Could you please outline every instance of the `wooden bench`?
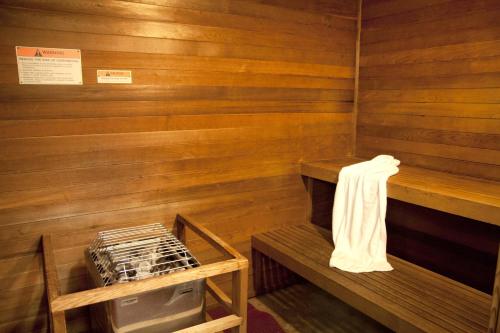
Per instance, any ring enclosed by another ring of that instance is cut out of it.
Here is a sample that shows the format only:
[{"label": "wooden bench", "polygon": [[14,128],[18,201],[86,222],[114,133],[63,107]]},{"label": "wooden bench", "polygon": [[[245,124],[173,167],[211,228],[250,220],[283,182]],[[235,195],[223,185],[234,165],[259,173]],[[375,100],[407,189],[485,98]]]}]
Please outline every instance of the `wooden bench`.
[{"label": "wooden bench", "polygon": [[327,267],[333,248],[331,234],[328,230],[308,224],[289,227],[257,235],[252,238],[252,248],[269,257],[350,305],[397,332],[487,332],[491,300],[491,296],[392,256],[387,256],[395,271],[357,274],[349,273]]},{"label": "wooden bench", "polygon": [[[308,224],[279,229],[252,237],[252,246],[254,250],[267,256],[357,309],[397,332],[500,332],[498,328],[498,308],[500,263],[497,268],[493,298],[489,295],[388,254],[388,259],[395,271],[357,274],[350,273],[327,267],[333,248],[332,236],[328,230]],[[402,166],[399,173],[388,180],[388,197],[462,216],[500,226],[500,187],[497,182],[458,176],[424,169]],[[302,165],[302,175],[312,178],[335,183],[338,177],[338,173],[343,166],[362,161],[357,159],[349,158],[340,160],[306,163]],[[308,188],[311,189],[311,184],[308,180]]]},{"label": "wooden bench", "polygon": [[[413,204],[430,208],[500,226],[500,183],[498,182],[440,172],[432,170],[401,165],[399,173],[389,178],[387,185],[388,191],[388,197]],[[351,158],[305,163],[301,167],[302,175],[315,179],[336,183],[338,179],[338,175],[342,167],[363,161],[361,159]]]}]

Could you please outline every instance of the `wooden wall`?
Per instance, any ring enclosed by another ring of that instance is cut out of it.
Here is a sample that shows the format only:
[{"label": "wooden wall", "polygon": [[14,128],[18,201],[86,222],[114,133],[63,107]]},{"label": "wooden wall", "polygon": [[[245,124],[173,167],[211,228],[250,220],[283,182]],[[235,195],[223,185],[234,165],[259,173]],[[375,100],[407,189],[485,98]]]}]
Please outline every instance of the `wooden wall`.
[{"label": "wooden wall", "polygon": [[[500,180],[500,2],[496,0],[419,0],[415,1],[395,0],[363,0],[359,77],[359,96],[356,141],[356,155],[367,158],[381,153],[392,154],[404,163],[455,173]],[[388,230],[388,252],[487,292],[491,293],[495,270],[499,230],[493,226],[425,208],[390,200],[386,222]]]},{"label": "wooden wall", "polygon": [[359,100],[359,114],[357,126],[357,156],[368,157],[383,152],[393,154],[404,163],[464,174],[500,180],[500,2],[496,0],[422,0],[414,1],[392,0],[364,0],[362,11],[362,23]]},{"label": "wooden wall", "polygon": [[[306,195],[298,170],[298,161],[323,159],[349,154],[351,146],[357,8],[353,0],[324,1],[156,0],[115,1],[53,0],[3,0],[0,5],[0,288],[0,332],[46,331],[46,317],[40,254],[40,235],[45,232],[108,227],[123,223],[172,222],[176,212],[188,212],[249,256],[249,238],[251,234],[282,225],[302,222],[305,214]],[[18,84],[15,45],[82,49],[84,86],[31,86]],[[84,245],[68,237],[62,244],[57,257],[65,292],[83,288],[85,272],[81,259]],[[131,69],[134,85],[96,85],[96,69]],[[81,310],[70,321],[75,331],[89,328]]]}]

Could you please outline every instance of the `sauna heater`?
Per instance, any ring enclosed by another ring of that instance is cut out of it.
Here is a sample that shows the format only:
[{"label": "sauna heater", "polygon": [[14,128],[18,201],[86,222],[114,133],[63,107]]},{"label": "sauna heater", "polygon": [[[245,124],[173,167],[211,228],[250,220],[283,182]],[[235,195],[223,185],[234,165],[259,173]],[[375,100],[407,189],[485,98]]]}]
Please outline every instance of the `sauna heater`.
[{"label": "sauna heater", "polygon": [[[96,286],[103,287],[119,283],[127,283],[134,281],[172,273],[200,266],[199,262],[181,242],[160,223],[100,232],[91,244],[87,251],[87,264],[92,283]],[[205,279],[199,279],[153,291],[113,300],[91,307],[92,326],[94,330],[104,332],[124,333],[155,332],[169,332],[199,324],[204,322],[205,306]]]}]

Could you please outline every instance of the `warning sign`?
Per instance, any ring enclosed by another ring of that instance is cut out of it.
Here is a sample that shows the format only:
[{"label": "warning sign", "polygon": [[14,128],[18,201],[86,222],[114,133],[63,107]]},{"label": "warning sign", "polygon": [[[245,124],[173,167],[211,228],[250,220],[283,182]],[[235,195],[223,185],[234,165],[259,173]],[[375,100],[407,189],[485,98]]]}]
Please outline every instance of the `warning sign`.
[{"label": "warning sign", "polygon": [[132,72],[128,70],[97,70],[97,82],[100,83],[104,83],[125,84],[131,84],[132,82]]},{"label": "warning sign", "polygon": [[83,84],[82,77],[81,52],[76,49],[68,49],[33,47],[16,46],[16,51],[18,68],[19,84],[35,84],[58,85],[79,85]]}]

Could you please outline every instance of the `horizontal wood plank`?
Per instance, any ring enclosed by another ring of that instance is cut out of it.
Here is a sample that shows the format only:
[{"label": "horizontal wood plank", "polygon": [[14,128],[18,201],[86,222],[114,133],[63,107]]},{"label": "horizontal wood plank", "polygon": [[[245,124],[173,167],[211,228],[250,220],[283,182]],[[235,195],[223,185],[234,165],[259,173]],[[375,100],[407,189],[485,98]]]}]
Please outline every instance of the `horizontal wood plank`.
[{"label": "horizontal wood plank", "polygon": [[[402,165],[398,174],[389,178],[387,183],[388,197],[410,203],[443,211],[500,226],[500,184],[497,182],[457,176],[440,172]],[[303,175],[317,179],[335,183],[337,182],[340,169],[345,166],[359,162],[359,159],[341,159],[335,160],[303,163],[301,171]]]},{"label": "horizontal wood plank", "polygon": [[[41,234],[53,232],[78,232],[71,243],[56,241],[56,259],[62,294],[85,290],[86,282],[82,252],[92,237],[88,230],[107,229],[126,223],[133,225],[157,222],[171,226],[176,214],[182,211],[194,215],[207,228],[250,257],[250,235],[291,223],[298,223],[305,210],[305,193],[299,173],[299,160],[321,159],[332,154],[347,155],[351,149],[357,3],[348,0],[316,1],[176,0],[89,1],[77,0],[6,0],[0,6],[0,195],[1,263],[18,274],[0,274],[0,295],[6,301],[0,305],[0,330],[46,332],[48,328],[44,298],[40,251]],[[19,45],[81,49],[84,85],[80,86],[19,85],[15,47]],[[133,85],[105,85],[96,83],[97,69],[123,69],[132,71]],[[85,311],[67,315],[69,331],[90,331],[90,324]],[[195,236],[191,246],[209,262],[217,259],[217,254],[208,250]],[[222,281],[223,291],[231,290],[229,281]]]},{"label": "horizontal wood plank", "polygon": [[330,231],[307,224],[284,228],[255,236],[251,239],[253,248],[297,273],[347,303],[392,329],[413,332],[425,331],[430,332],[446,331],[461,332],[483,332],[487,324],[491,297],[485,294],[392,256],[387,257],[395,270],[388,272],[375,272],[364,274],[354,274],[330,268],[326,265],[333,249]]},{"label": "horizontal wood plank", "polygon": [[408,3],[395,0],[379,2],[366,0],[363,7],[368,13],[363,22],[361,45],[359,94],[360,98],[356,153],[359,157],[370,158],[378,154],[392,154],[406,164],[494,180],[499,180],[499,161],[496,119],[500,114],[500,102],[497,98],[500,74],[500,53],[498,16],[500,9],[497,1],[490,0],[477,2],[458,0],[421,0]]}]

